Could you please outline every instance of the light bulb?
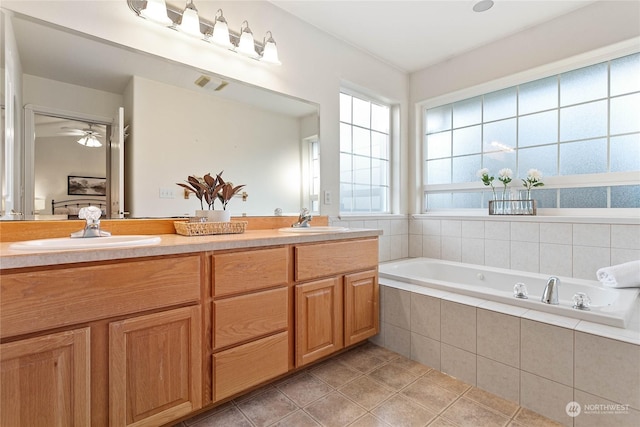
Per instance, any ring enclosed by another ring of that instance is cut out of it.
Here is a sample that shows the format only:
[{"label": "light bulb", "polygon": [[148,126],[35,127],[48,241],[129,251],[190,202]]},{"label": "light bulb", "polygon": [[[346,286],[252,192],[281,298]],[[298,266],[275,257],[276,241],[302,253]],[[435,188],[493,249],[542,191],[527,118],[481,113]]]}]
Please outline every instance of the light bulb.
[{"label": "light bulb", "polygon": [[227,22],[222,13],[220,8],[216,14],[217,16],[218,12],[220,15],[216,17],[213,30],[213,33],[210,39],[211,42],[222,47],[230,49],[234,47],[230,41],[230,37],[229,30]]},{"label": "light bulb", "polygon": [[254,40],[253,35],[248,25],[248,21],[244,21],[242,25],[246,24],[243,30],[241,25],[241,34],[239,43],[237,48],[237,52],[246,56],[254,58],[259,57],[255,49]]},{"label": "light bulb", "polygon": [[200,30],[200,22],[197,9],[195,7],[192,1],[187,4],[183,12],[181,24],[177,28],[181,31],[191,36],[201,38],[203,35]]},{"label": "light bulb", "polygon": [[169,17],[168,18],[165,0],[147,0],[147,4],[145,9],[141,10],[140,15],[145,18],[161,25],[168,26],[172,25],[173,23]]},{"label": "light bulb", "polygon": [[90,148],[94,148],[101,147],[102,145],[99,140],[92,135],[86,135],[78,140],[77,143]]},{"label": "light bulb", "polygon": [[281,65],[281,62],[279,61],[276,43],[270,31],[268,31],[269,37],[264,43],[264,47],[262,55],[261,61],[277,65]]}]

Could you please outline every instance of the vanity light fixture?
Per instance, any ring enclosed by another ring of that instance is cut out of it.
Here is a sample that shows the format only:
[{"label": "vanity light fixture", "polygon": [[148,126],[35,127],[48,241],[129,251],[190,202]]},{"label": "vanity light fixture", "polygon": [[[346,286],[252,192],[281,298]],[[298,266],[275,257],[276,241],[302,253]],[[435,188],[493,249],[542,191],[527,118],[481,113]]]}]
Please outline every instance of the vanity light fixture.
[{"label": "vanity light fixture", "polygon": [[93,135],[89,134],[84,136],[77,141],[78,144],[91,148],[97,148],[102,146],[102,145],[98,139]]},{"label": "vanity light fixture", "polygon": [[193,0],[190,0],[185,7],[182,16],[181,23],[176,27],[181,31],[193,37],[202,38],[203,34],[200,30],[200,22],[197,9],[193,3]]},{"label": "vanity light fixture", "polygon": [[159,24],[165,26],[169,26],[173,24],[173,21],[168,17],[167,13],[167,9],[165,0],[147,0],[146,5],[140,12],[139,15],[151,21]]},{"label": "vanity light fixture", "polygon": [[[281,65],[281,63],[278,58],[278,54],[277,50],[276,43],[272,35],[271,31],[267,31],[264,40],[263,38],[263,43],[264,47],[262,56],[261,61],[274,64]],[[267,39],[267,33],[269,37]]]},{"label": "vanity light fixture", "polygon": [[241,24],[240,31],[240,39],[237,48],[237,52],[241,54],[252,58],[256,58],[259,56],[255,49],[255,43],[252,31],[250,29],[247,21],[246,20]]},{"label": "vanity light fixture", "polygon": [[219,46],[229,49],[233,49],[234,45],[230,42],[230,34],[227,22],[223,15],[222,9],[218,9],[216,13],[215,20],[213,27],[213,31],[211,37],[210,35],[209,41]]},{"label": "vanity light fixture", "polygon": [[188,0],[184,10],[177,9],[172,5],[167,5],[165,0],[126,0],[129,7],[136,15],[168,28],[186,33],[204,41],[257,60],[272,64],[281,65],[278,55],[276,43],[270,30],[262,42],[254,40],[253,35],[246,20],[242,22],[239,33],[230,30],[221,8],[217,11],[212,22],[200,16],[193,0]]}]

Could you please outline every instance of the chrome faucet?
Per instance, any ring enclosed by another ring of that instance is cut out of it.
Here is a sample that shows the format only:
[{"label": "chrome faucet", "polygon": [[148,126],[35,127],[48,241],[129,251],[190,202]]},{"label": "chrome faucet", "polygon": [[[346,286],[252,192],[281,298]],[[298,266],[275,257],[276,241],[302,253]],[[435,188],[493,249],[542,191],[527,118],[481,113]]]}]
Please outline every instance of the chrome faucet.
[{"label": "chrome faucet", "polygon": [[100,218],[102,211],[97,206],[88,206],[80,209],[78,213],[78,218],[87,220],[84,229],[71,233],[71,238],[81,238],[104,237],[111,236],[110,232],[100,230]]},{"label": "chrome faucet", "polygon": [[550,276],[545,287],[540,301],[546,304],[557,305],[559,304],[558,297],[558,288],[560,284],[560,279],[555,276]]},{"label": "chrome faucet", "polygon": [[309,223],[312,219],[312,217],[308,209],[307,208],[303,208],[300,213],[298,219],[296,223],[292,224],[292,227],[296,228],[305,227],[310,227]]}]

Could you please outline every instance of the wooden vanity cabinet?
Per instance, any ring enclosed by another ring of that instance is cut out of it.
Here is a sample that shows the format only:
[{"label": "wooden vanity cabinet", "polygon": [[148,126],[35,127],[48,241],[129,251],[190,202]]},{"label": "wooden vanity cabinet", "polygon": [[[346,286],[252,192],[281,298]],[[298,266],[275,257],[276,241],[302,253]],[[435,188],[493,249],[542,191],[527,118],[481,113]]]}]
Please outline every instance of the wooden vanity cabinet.
[{"label": "wooden vanity cabinet", "polygon": [[346,240],[195,253],[0,271],[0,392],[0,425],[123,427],[168,425],[198,410],[233,397],[365,339],[378,332],[378,238]]},{"label": "wooden vanity cabinet", "polygon": [[91,422],[90,399],[90,328],[80,328],[73,330],[45,335],[0,345],[0,362],[1,366],[0,387],[1,404],[0,409],[0,426],[65,426],[74,427],[89,426]]},{"label": "wooden vanity cabinet", "polygon": [[203,286],[203,255],[191,254],[60,266],[54,266],[2,271],[0,283],[0,349],[2,380],[0,400],[2,426],[158,426],[198,409],[202,406],[201,319],[201,294]]},{"label": "wooden vanity cabinet", "polygon": [[290,362],[290,273],[290,248],[286,246],[221,253],[212,255],[213,293],[212,361],[213,367],[213,402],[220,401],[285,373],[289,370]]},{"label": "wooden vanity cabinet", "polygon": [[379,290],[377,276],[378,252],[378,239],[364,239],[295,246],[296,316],[296,367],[303,366],[327,356],[343,348],[364,340],[378,333],[379,329]]}]

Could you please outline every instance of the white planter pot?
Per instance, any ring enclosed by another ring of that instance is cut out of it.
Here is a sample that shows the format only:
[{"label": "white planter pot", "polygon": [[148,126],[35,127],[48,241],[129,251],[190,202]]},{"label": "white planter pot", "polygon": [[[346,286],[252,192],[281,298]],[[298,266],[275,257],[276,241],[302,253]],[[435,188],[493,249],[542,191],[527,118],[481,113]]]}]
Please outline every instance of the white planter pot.
[{"label": "white planter pot", "polygon": [[230,222],[231,218],[230,211],[218,210],[196,210],[196,217],[205,218],[210,222]]}]

